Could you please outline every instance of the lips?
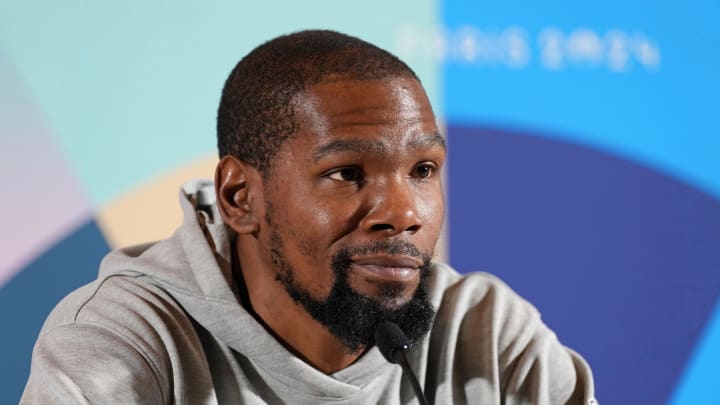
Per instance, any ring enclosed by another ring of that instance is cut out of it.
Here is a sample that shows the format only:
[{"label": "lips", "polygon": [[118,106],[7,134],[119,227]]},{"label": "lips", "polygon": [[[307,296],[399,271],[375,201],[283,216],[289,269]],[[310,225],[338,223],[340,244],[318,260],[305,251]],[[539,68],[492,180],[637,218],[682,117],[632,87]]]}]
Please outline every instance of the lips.
[{"label": "lips", "polygon": [[416,278],[423,263],[420,259],[409,256],[393,256],[379,255],[377,256],[371,256],[355,257],[351,258],[351,268],[355,268],[377,278],[385,279],[391,281],[406,281]]}]

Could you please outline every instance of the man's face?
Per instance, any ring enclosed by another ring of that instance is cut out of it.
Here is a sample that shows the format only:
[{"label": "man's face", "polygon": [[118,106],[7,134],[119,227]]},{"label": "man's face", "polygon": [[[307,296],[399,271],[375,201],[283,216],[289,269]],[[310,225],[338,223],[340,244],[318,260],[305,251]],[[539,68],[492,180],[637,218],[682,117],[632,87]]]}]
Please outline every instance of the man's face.
[{"label": "man's face", "polygon": [[262,240],[273,263],[277,276],[293,299],[303,304],[311,315],[325,325],[352,350],[371,343],[375,324],[386,319],[399,323],[411,339],[421,337],[426,331],[432,316],[422,281],[439,235],[444,215],[444,202],[440,171],[445,158],[445,143],[438,133],[430,105],[419,83],[413,79],[394,78],[382,80],[352,81],[343,80],[322,82],[297,95],[292,101],[299,131],[284,143],[276,155],[264,188],[266,215]]}]

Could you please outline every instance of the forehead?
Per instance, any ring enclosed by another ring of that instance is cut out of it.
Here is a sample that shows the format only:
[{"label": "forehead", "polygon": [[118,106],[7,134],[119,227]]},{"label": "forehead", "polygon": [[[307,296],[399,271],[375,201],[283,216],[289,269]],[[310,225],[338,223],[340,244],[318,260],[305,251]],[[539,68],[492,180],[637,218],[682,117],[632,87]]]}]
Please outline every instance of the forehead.
[{"label": "forehead", "polygon": [[432,109],[425,93],[418,81],[412,78],[397,77],[377,80],[337,80],[321,82],[297,94],[292,101],[295,121],[298,127],[297,140],[306,145],[319,145],[346,140],[373,142],[379,148],[383,145],[414,146],[419,143],[437,143],[439,136]]}]

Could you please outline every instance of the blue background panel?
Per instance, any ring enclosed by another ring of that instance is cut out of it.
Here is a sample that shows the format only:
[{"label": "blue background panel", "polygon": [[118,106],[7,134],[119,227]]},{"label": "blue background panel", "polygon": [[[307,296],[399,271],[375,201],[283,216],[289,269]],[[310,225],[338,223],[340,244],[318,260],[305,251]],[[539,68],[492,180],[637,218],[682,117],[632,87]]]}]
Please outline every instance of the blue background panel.
[{"label": "blue background panel", "polygon": [[561,340],[584,355],[591,364],[596,378],[599,401],[611,404],[660,404],[668,400],[709,318],[720,291],[720,248],[720,201],[672,178],[605,153],[551,139],[555,136],[541,136],[490,128],[449,126],[450,257],[452,264],[464,271],[481,270],[495,273],[538,307]]},{"label": "blue background panel", "polygon": [[466,0],[447,0],[442,3],[445,48],[443,73],[445,110],[448,122],[455,124],[489,123],[509,128],[517,128],[606,150],[678,178],[720,198],[720,139],[715,115],[720,102],[720,54],[709,46],[720,42],[720,1],[695,0],[683,3],[612,0],[594,4],[556,0],[540,2],[521,0],[478,2]]}]

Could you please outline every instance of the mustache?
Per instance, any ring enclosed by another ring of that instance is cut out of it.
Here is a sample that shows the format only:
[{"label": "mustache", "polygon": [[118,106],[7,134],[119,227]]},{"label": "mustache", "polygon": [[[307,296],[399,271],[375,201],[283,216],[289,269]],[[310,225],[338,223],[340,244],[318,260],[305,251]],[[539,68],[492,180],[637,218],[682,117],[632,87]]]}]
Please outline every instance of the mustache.
[{"label": "mustache", "polygon": [[428,267],[431,259],[430,255],[423,252],[410,242],[402,240],[396,240],[392,241],[386,240],[381,240],[358,246],[350,246],[340,248],[333,258],[333,267],[337,269],[350,267],[351,257],[356,256],[361,256],[375,254],[381,254],[398,255],[414,257],[423,261],[424,267]]}]

